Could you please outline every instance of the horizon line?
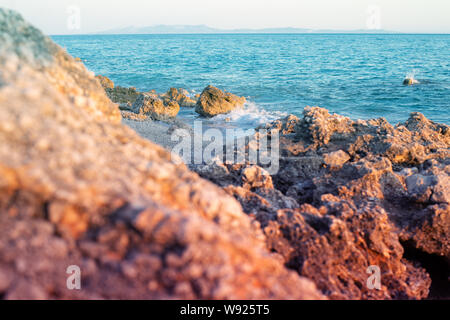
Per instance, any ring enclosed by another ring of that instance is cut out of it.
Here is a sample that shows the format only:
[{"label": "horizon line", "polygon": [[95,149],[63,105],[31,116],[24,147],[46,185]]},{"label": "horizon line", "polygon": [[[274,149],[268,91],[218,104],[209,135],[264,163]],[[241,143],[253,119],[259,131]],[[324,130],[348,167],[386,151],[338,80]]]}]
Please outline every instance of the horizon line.
[{"label": "horizon line", "polygon": [[398,31],[373,32],[337,31],[335,32],[331,31],[329,32],[262,32],[214,32],[206,33],[208,32],[178,33],[83,33],[61,34],[48,34],[48,36],[97,36],[130,35],[450,35],[450,32],[396,32]]}]

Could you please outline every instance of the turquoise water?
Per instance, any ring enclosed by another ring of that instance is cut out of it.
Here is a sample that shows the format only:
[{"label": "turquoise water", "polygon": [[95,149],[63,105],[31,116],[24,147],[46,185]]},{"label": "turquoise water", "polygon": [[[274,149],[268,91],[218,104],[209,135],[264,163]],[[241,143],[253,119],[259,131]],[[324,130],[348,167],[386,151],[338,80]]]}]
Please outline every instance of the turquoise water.
[{"label": "turquoise water", "polygon": [[[432,120],[450,124],[450,35],[341,35],[311,34],[289,35],[254,35],[137,35],[53,36],[56,42],[67,49],[70,54],[82,58],[87,67],[96,73],[108,76],[118,85],[135,87],[144,91],[154,89],[159,92],[164,92],[171,87],[182,87],[194,94],[211,84],[239,95],[246,96],[250,102],[247,112],[239,112],[232,115],[233,123],[243,126],[250,126],[291,113],[299,115],[306,105],[320,106],[355,119],[360,118],[364,119],[382,117],[393,123],[406,120],[410,112],[417,111],[423,113]],[[421,84],[403,87],[402,82],[407,74],[412,74]],[[196,115],[190,110],[182,110],[181,117],[193,119]]]}]

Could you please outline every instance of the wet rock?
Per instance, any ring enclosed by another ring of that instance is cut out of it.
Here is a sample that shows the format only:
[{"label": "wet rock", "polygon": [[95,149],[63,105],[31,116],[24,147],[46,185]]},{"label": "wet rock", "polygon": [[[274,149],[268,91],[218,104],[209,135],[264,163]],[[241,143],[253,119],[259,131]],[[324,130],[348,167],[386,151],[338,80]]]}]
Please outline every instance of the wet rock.
[{"label": "wet rock", "polygon": [[243,108],[246,101],[245,97],[239,97],[233,94],[226,92],[222,91],[218,88],[211,86],[207,86],[202,93],[197,103],[195,111],[199,114],[205,117],[212,117],[221,114],[226,114],[238,108]]},{"label": "wet rock", "polygon": [[197,101],[193,99],[188,96],[188,92],[186,90],[182,89],[171,88],[166,94],[160,96],[164,100],[174,101],[180,105],[180,107],[193,108],[196,106]]},{"label": "wet rock", "polygon": [[407,78],[403,81],[403,85],[408,86],[412,85],[419,84],[419,81],[415,79],[411,78]]},{"label": "wet rock", "polygon": [[180,107],[177,102],[171,101],[164,101],[154,95],[146,94],[142,94],[138,96],[138,97],[132,107],[133,112],[139,114],[143,115],[147,115],[154,120],[165,120],[175,118],[180,110]]},{"label": "wet rock", "polygon": [[[121,117],[117,106],[106,97],[105,92],[93,75],[45,36],[28,24],[16,13],[0,8],[0,67],[1,71],[0,112],[0,271],[15,281],[13,285],[3,282],[2,296],[13,299],[297,299],[324,298],[312,282],[289,270],[264,247],[264,235],[243,212],[238,202],[222,190],[191,172],[167,151],[141,138],[130,129],[120,124]],[[80,266],[82,273],[82,291],[71,291],[66,288],[67,266]]]}]

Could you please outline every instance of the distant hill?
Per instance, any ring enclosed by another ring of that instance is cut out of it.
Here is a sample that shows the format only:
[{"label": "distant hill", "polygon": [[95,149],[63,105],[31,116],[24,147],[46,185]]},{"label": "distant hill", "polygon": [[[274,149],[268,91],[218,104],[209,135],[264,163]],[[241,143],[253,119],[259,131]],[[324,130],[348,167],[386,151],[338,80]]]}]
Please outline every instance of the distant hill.
[{"label": "distant hill", "polygon": [[227,33],[236,34],[273,34],[277,33],[294,34],[321,33],[394,33],[383,30],[322,30],[299,28],[275,28],[253,29],[228,29],[230,30],[213,28],[205,25],[154,25],[156,26],[140,27],[132,27],[134,26],[97,32],[94,34],[229,34]]}]

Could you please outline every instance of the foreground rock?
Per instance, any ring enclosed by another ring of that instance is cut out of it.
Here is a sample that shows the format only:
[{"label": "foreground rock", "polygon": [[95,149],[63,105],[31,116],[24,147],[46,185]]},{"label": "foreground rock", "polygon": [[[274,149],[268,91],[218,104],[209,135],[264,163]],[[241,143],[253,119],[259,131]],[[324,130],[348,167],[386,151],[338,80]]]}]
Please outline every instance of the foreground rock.
[{"label": "foreground rock", "polygon": [[[265,249],[263,234],[243,212],[237,202],[220,189],[187,170],[184,165],[175,164],[167,151],[138,137],[136,133],[122,125],[119,110],[106,96],[95,77],[65,52],[11,11],[0,9],[0,135],[0,296],[8,299],[66,299],[70,298],[145,299],[287,299],[322,298],[312,282],[287,269]],[[71,265],[78,265],[82,271],[82,291],[70,291],[66,289],[67,269]]]},{"label": "foreground rock", "polygon": [[[448,298],[448,284],[450,265],[450,127],[432,122],[419,113],[413,113],[406,122],[393,126],[383,119],[364,121],[354,121],[319,108],[306,108],[301,119],[294,116],[268,124],[262,127],[280,133],[281,147],[280,171],[270,177],[264,169],[253,164],[229,165],[219,163],[192,167],[203,177],[217,184],[241,202],[245,212],[259,222],[266,237],[267,247],[283,257],[285,264],[300,274],[313,280],[324,294],[333,299],[405,299]],[[368,266],[378,266],[381,271],[382,290],[370,290],[367,285]],[[247,144],[247,151],[254,147],[262,136],[260,132]]]},{"label": "foreground rock", "polygon": [[229,113],[234,110],[239,108],[243,108],[246,101],[245,97],[239,97],[233,94],[226,92],[224,92],[217,88],[212,86],[208,86],[202,93],[197,103],[195,111],[199,114],[205,117],[213,117],[220,114],[225,114]]}]

